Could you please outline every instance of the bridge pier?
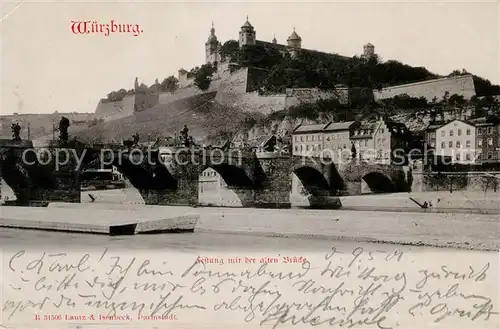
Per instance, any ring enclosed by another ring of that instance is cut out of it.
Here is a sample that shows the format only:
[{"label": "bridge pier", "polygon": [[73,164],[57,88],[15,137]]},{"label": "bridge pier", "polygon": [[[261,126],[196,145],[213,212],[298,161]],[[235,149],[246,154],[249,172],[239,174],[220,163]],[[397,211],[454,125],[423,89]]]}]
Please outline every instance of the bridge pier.
[{"label": "bridge pier", "polygon": [[1,176],[13,191],[17,199],[11,204],[25,206],[33,206],[44,205],[50,201],[73,202],[77,203],[80,202],[80,176],[77,170],[77,160],[74,149],[59,147],[53,143],[46,148],[32,148],[32,141],[17,141],[1,140],[0,145],[2,155],[1,162]]},{"label": "bridge pier", "polygon": [[259,154],[257,157],[263,172],[263,179],[259,182],[259,186],[254,190],[253,206],[259,208],[291,208],[290,196],[290,192],[292,189],[292,177],[291,175],[293,164],[289,156],[278,156],[273,153],[269,154]]}]

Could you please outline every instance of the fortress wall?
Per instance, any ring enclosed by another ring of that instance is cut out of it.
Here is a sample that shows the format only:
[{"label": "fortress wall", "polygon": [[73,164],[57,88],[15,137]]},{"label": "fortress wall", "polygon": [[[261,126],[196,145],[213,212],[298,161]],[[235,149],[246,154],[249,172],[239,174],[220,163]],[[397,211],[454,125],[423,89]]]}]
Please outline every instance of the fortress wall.
[{"label": "fortress wall", "polygon": [[178,77],[179,83],[179,87],[182,88],[192,85],[194,81],[194,77],[188,78],[187,76],[187,72],[181,74],[181,72],[179,72]]},{"label": "fortress wall", "polygon": [[247,86],[246,91],[249,92],[258,91],[261,86],[262,83],[269,73],[269,70],[254,67],[250,67],[248,68],[247,79]]},{"label": "fortress wall", "polygon": [[216,97],[216,101],[221,104],[238,107],[245,111],[264,113],[269,113],[285,109],[286,103],[286,96],[282,95],[260,96],[257,91],[251,92],[247,92],[249,72],[249,68],[242,68],[225,77],[221,80]]},{"label": "fortress wall", "polygon": [[103,102],[103,100],[100,100],[96,108],[95,114],[101,117],[108,117],[125,116],[133,114],[134,110],[135,99],[135,95],[126,95],[123,100],[115,102]]},{"label": "fortress wall", "polygon": [[284,110],[286,107],[286,95],[280,95],[262,96],[258,94],[258,92],[245,93],[247,94],[242,95],[240,104],[238,105],[246,111],[258,112],[259,113],[269,114],[273,112]]},{"label": "fortress wall", "polygon": [[233,72],[231,75],[225,77],[220,83],[219,88],[217,92],[216,99],[217,102],[223,105],[236,105],[240,103],[243,96],[246,92],[247,82],[248,68],[243,68]]},{"label": "fortress wall", "polygon": [[317,88],[290,88],[286,90],[286,108],[306,103],[313,103],[320,100],[324,100],[333,98],[337,98],[341,104],[347,104],[349,99],[349,93],[348,88],[341,88],[334,90],[321,90]]},{"label": "fortress wall", "polygon": [[436,79],[414,83],[390,87],[379,90],[373,90],[375,100],[379,100],[393,97],[402,94],[407,94],[412,97],[418,98],[419,97],[424,97],[430,102],[435,96],[439,101],[443,97],[446,91],[448,91],[450,96],[454,94],[463,95],[465,99],[469,100],[471,97],[476,95],[472,74],[465,76],[461,76],[449,78]]},{"label": "fortress wall", "polygon": [[194,96],[203,94],[209,92],[213,92],[218,90],[221,80],[217,79],[212,81],[209,88],[205,91],[201,91],[197,86],[193,85],[187,87],[181,88],[172,93],[168,92],[163,92],[159,94],[158,104],[168,104],[175,101],[186,98],[189,98]]}]

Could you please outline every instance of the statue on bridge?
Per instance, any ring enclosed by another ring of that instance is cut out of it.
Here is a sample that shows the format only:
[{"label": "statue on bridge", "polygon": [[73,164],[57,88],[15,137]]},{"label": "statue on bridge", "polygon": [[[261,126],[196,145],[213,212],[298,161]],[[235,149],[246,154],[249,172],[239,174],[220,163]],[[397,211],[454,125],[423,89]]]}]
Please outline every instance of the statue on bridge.
[{"label": "statue on bridge", "polygon": [[20,135],[21,127],[19,124],[20,123],[13,123],[11,127],[13,134],[13,140],[16,141],[20,141],[21,139]]},{"label": "statue on bridge", "polygon": [[137,131],[132,137],[133,141],[133,145],[138,145],[140,138],[139,134],[138,133]]},{"label": "statue on bridge", "polygon": [[190,140],[188,134],[189,130],[185,124],[184,127],[181,132],[182,142],[186,148],[190,146]]},{"label": "statue on bridge", "polygon": [[63,116],[60,121],[59,124],[59,133],[60,131],[59,139],[64,142],[67,142],[69,138],[68,129],[70,125],[69,119]]},{"label": "statue on bridge", "polygon": [[351,154],[352,159],[356,159],[357,153],[357,151],[354,143],[352,141]]}]

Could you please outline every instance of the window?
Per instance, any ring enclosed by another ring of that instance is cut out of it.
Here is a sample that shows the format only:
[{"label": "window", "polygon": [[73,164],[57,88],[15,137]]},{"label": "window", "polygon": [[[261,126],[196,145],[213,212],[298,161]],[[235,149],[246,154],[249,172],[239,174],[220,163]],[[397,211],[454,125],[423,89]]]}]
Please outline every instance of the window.
[{"label": "window", "polygon": [[477,144],[479,145],[477,146],[482,146],[482,139],[479,139]]},{"label": "window", "polygon": [[462,134],[462,130],[460,129],[458,129],[457,134],[459,136],[463,135]]},{"label": "window", "polygon": [[309,151],[309,145],[306,145],[306,151]]},{"label": "window", "polygon": [[455,159],[458,160],[460,160],[461,156],[460,158],[460,153],[458,153],[455,155]]},{"label": "window", "polygon": [[306,141],[309,141],[309,135],[306,136]]},{"label": "window", "polygon": [[312,150],[315,151],[316,151],[316,145],[312,145]]},{"label": "window", "polygon": [[298,148],[299,150],[298,146],[295,146],[295,151],[298,152]]},{"label": "window", "polygon": [[488,159],[492,159],[492,152],[488,152],[487,157]]},{"label": "window", "polygon": [[466,153],[466,160],[469,161],[471,160],[471,157],[470,153]]},{"label": "window", "polygon": [[471,130],[469,129],[466,130],[466,135],[470,136],[471,134]]},{"label": "window", "polygon": [[303,145],[300,145],[300,151],[303,151]]},{"label": "window", "polygon": [[441,148],[444,148],[442,149],[446,148],[445,142],[441,142]]},{"label": "window", "polygon": [[467,140],[466,143],[466,148],[470,148],[471,144],[470,140]]},{"label": "window", "polygon": [[453,148],[453,142],[451,141],[449,141],[448,146],[449,148]]},{"label": "window", "polygon": [[312,141],[316,140],[315,139],[315,135],[312,135]]},{"label": "window", "polygon": [[441,132],[441,137],[444,137],[445,136],[445,132],[443,129]]},{"label": "window", "polygon": [[449,132],[449,136],[453,136],[454,134],[453,130],[450,130]]},{"label": "window", "polygon": [[321,145],[318,145],[318,150],[322,151],[320,150],[322,149]]},{"label": "window", "polygon": [[364,142],[364,146],[368,146],[368,140],[365,140]]},{"label": "window", "polygon": [[480,128],[478,128],[478,135],[481,135],[482,133],[482,129]]},{"label": "window", "polygon": [[488,133],[488,134],[492,134],[492,127],[488,127],[488,131],[487,129]]},{"label": "window", "polygon": [[383,135],[385,131],[382,127],[381,132]]},{"label": "window", "polygon": [[461,146],[461,145],[460,141],[456,141],[456,148],[460,148]]},{"label": "window", "polygon": [[303,141],[303,136],[300,136],[300,141]]},{"label": "window", "polygon": [[491,146],[493,145],[493,139],[492,138],[488,138],[488,145]]}]

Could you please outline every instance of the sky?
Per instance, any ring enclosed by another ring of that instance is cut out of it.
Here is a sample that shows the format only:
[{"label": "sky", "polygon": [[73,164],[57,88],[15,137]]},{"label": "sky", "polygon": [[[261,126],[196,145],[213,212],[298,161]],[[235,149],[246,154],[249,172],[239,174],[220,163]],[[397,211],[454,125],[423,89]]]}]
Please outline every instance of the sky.
[{"label": "sky", "polygon": [[[247,16],[255,29],[258,40],[272,41],[274,34],[279,43],[284,43],[295,27],[302,40],[302,47],[351,56],[361,53],[363,45],[369,42],[375,45],[375,51],[384,60],[394,59],[413,66],[424,66],[432,72],[443,75],[464,68],[495,83],[500,83],[499,60],[500,7],[498,2],[369,2],[171,2],[146,1],[140,2],[77,2],[61,1],[33,2],[25,1],[3,2],[1,12],[1,80],[2,100],[1,114],[23,113],[94,112],[99,100],[113,90],[133,88],[135,78],[148,85],[171,75],[177,76],[179,68],[190,69],[205,63],[205,46],[213,20],[218,39],[223,43],[231,38],[237,40],[239,31]],[[121,24],[138,24],[143,32],[137,36],[127,33],[104,35],[99,33],[82,35],[71,33],[71,22],[85,20],[108,24],[112,20]]]}]

